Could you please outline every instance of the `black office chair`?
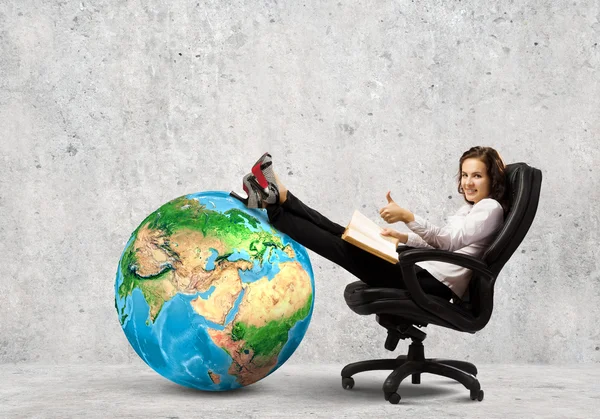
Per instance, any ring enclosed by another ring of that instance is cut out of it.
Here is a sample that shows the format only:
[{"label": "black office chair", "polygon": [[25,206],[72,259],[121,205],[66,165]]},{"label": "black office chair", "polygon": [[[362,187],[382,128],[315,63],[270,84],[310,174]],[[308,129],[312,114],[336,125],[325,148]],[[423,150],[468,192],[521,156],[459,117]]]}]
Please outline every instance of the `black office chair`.
[{"label": "black office chair", "polygon": [[[384,398],[394,405],[402,399],[396,391],[403,379],[412,374],[412,384],[419,384],[421,373],[441,375],[459,381],[470,391],[470,399],[482,401],[484,394],[477,377],[477,368],[469,362],[443,359],[425,359],[423,342],[427,334],[417,328],[433,324],[463,332],[474,333],[482,329],[489,321],[493,308],[494,283],[502,268],[521,243],[532,223],[538,206],[542,177],[541,171],[524,163],[515,163],[507,166],[507,185],[506,196],[510,205],[503,227],[481,259],[438,249],[416,249],[403,246],[398,246],[399,260],[407,290],[370,287],[361,281],[348,284],[343,295],[349,307],[355,312],[362,315],[376,314],[376,321],[389,331],[384,348],[394,351],[400,339],[412,339],[407,355],[402,355],[395,359],[382,359],[357,362],[348,365],[342,369],[342,384],[345,389],[351,389],[354,385],[353,375],[362,371],[377,370],[394,370],[383,383]],[[432,260],[452,263],[472,270],[472,277],[469,285],[469,301],[461,301],[455,298],[451,301],[423,292],[416,277],[414,263],[427,260]]]}]

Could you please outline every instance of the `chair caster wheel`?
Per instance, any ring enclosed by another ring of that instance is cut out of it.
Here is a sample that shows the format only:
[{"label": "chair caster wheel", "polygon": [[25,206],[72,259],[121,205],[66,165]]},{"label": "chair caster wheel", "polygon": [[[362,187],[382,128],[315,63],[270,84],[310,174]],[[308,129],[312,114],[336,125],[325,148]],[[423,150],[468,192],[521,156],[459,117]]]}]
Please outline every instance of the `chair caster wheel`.
[{"label": "chair caster wheel", "polygon": [[470,396],[471,400],[475,400],[482,401],[484,397],[484,391],[480,389],[481,390],[471,390],[470,392]]},{"label": "chair caster wheel", "polygon": [[392,392],[394,393],[386,393],[384,394],[385,400],[389,401],[392,404],[397,404],[400,402],[401,398],[401,396],[396,392]]},{"label": "chair caster wheel", "polygon": [[353,378],[351,377],[343,377],[342,380],[342,385],[344,389],[352,389],[354,386],[355,382]]}]

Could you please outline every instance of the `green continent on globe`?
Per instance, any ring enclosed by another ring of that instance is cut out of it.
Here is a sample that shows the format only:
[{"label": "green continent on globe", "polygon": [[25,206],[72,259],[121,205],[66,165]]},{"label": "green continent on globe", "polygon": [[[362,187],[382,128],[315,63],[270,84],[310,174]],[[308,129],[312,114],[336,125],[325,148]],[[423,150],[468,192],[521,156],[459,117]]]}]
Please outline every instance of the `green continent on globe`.
[{"label": "green continent on globe", "polygon": [[[126,298],[136,287],[141,291],[150,307],[150,320],[154,321],[158,315],[163,304],[179,292],[190,294],[207,291],[212,285],[225,285],[220,283],[214,284],[222,275],[222,270],[251,269],[255,262],[262,263],[268,256],[267,250],[272,247],[284,249],[281,239],[266,231],[258,231],[254,232],[247,228],[246,222],[255,228],[259,225],[258,221],[249,215],[237,209],[232,209],[223,213],[208,209],[197,200],[181,197],[166,204],[145,219],[132,234],[132,239],[121,260],[122,283],[118,290],[119,297]],[[235,250],[246,250],[249,255],[249,261],[240,260],[232,263],[226,260]],[[213,251],[217,252],[214,270],[207,270],[206,265]],[[123,308],[121,313],[121,324],[125,321]]]},{"label": "green continent on globe", "polygon": [[[294,260],[295,256],[292,246],[284,246],[280,238],[273,232],[261,230],[259,221],[241,210],[233,209],[222,212],[208,209],[197,200],[180,197],[166,204],[145,219],[132,234],[132,238],[121,259],[122,282],[118,289],[119,297],[125,299],[136,288],[140,290],[149,306],[148,323],[155,321],[165,303],[178,293],[193,295],[211,290],[206,296],[194,298],[191,302],[192,309],[208,321],[224,326],[223,330],[208,327],[207,331],[214,343],[223,349],[233,359],[228,371],[243,385],[251,384],[266,376],[276,365],[278,355],[288,339],[288,332],[298,321],[308,317],[312,304],[312,288],[311,279],[300,263]],[[279,249],[288,254],[293,261],[279,262],[279,271],[270,280],[265,277],[249,283],[242,283],[239,272],[252,269],[255,263],[262,265],[267,262],[273,249]],[[226,318],[243,290],[244,293],[235,316],[226,326]],[[226,260],[236,251],[247,251],[248,260]],[[215,383],[220,380],[219,374],[209,371],[210,379]],[[126,319],[126,306],[119,312],[122,325]],[[214,266],[206,267],[211,259]]]}]

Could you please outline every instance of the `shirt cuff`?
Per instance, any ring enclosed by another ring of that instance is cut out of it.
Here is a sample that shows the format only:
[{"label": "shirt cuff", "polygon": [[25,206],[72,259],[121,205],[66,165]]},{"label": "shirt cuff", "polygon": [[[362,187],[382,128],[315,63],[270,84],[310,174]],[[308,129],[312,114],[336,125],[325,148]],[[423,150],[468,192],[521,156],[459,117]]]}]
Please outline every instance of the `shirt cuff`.
[{"label": "shirt cuff", "polygon": [[408,233],[407,234],[408,238],[407,239],[406,246],[412,247],[415,248],[420,247],[420,242],[419,237],[417,234],[410,232]]},{"label": "shirt cuff", "polygon": [[414,231],[415,228],[421,227],[425,224],[424,223],[425,220],[421,217],[419,215],[413,214],[414,216],[414,221],[412,221],[408,223],[406,223],[406,226],[410,228],[410,229]]}]

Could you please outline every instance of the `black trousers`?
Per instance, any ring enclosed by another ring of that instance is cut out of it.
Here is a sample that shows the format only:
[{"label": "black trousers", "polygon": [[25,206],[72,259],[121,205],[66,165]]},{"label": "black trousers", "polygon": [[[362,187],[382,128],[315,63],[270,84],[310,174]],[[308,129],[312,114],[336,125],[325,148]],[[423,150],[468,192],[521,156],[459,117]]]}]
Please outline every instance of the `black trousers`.
[{"label": "black trousers", "polygon": [[[345,241],[341,237],[346,228],[330,220],[315,210],[309,207],[288,191],[287,198],[283,204],[267,205],[267,213],[270,221],[273,226],[307,248],[338,265],[355,276],[362,281],[372,286],[406,289],[400,266],[392,264],[361,249]],[[417,275],[424,292],[448,299],[452,298],[452,291],[444,284],[435,278],[427,271],[417,266]]]}]

